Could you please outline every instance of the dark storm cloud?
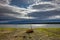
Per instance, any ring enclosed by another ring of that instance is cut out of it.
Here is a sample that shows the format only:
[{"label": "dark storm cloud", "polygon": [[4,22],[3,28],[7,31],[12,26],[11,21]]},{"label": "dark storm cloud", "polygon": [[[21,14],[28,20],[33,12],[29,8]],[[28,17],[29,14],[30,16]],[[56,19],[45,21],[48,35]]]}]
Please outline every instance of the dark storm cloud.
[{"label": "dark storm cloud", "polygon": [[[8,5],[7,7],[0,5],[0,20],[5,20],[12,19],[16,19],[16,18],[8,15],[8,14],[20,15],[20,13],[15,12],[8,8]],[[18,14],[16,14],[16,13],[17,13]]]},{"label": "dark storm cloud", "polygon": [[[21,20],[21,19],[35,19],[35,20],[45,20],[45,19],[48,20],[52,18],[52,19],[57,19],[57,18],[60,19],[60,4],[57,4],[60,3],[57,1],[55,3],[54,2],[52,2],[49,0],[49,2],[45,1],[44,0],[42,1],[41,0],[29,0],[28,1],[26,0],[25,2],[22,3],[31,4],[29,6],[27,6],[27,8],[22,8],[17,6],[12,6],[12,5],[9,5],[10,1],[6,0],[6,5],[4,1],[2,1],[3,3],[1,3],[1,0],[0,0],[0,19],[2,21],[2,24],[5,20],[8,20],[9,19],[9,20],[14,20],[15,19],[15,20],[19,20],[19,19]],[[4,21],[2,21],[3,19]],[[23,1],[23,0],[22,1]],[[20,1],[21,2],[21,1]],[[44,2],[43,1],[44,1]],[[7,3],[8,2],[8,3]],[[57,2],[57,3],[56,3]],[[18,3],[19,4],[19,3]],[[24,4],[23,4],[24,5]],[[52,17],[51,16],[52,16]]]},{"label": "dark storm cloud", "polygon": [[43,12],[35,12],[28,14],[30,16],[39,18],[36,20],[39,20],[44,19],[42,20],[47,19],[48,19],[48,17],[59,15],[60,15],[60,11],[54,10],[53,11],[49,11]]}]

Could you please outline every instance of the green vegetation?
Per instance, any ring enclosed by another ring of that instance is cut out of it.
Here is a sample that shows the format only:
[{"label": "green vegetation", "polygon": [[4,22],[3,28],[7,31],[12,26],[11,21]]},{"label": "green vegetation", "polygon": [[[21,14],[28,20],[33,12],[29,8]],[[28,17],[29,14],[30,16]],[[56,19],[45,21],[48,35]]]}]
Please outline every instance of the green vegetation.
[{"label": "green vegetation", "polygon": [[35,28],[33,29],[34,33],[27,34],[26,31],[27,30],[29,29],[27,28],[0,28],[0,40],[60,40],[60,28]]}]

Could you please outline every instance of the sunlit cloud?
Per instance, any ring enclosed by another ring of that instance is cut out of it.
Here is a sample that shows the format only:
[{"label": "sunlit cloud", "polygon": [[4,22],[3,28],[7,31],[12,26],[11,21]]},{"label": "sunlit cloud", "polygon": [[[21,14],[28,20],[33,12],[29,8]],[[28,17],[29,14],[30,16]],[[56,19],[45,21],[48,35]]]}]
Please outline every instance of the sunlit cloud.
[{"label": "sunlit cloud", "polygon": [[50,2],[42,2],[34,4],[33,4],[28,7],[28,9],[31,9],[41,11],[45,11],[56,10],[58,7],[58,5],[54,3]]},{"label": "sunlit cloud", "polygon": [[35,19],[35,17],[24,16],[20,15],[12,14],[5,14],[7,17],[7,15],[13,17],[20,19],[20,18],[27,19]]},{"label": "sunlit cloud", "polygon": [[56,15],[48,17],[48,19],[60,19],[60,15]]},{"label": "sunlit cloud", "polygon": [[23,16],[25,11],[27,10],[24,8],[22,8],[14,6],[8,5],[0,4],[0,9],[3,9],[1,10],[0,11],[2,12],[0,14],[7,15],[5,14],[10,15],[11,14],[15,15],[19,15],[20,13],[20,16]]},{"label": "sunlit cloud", "polygon": [[0,0],[0,3],[3,4],[10,4],[11,0]]},{"label": "sunlit cloud", "polygon": [[[29,10],[28,12],[28,9],[18,7],[9,5],[5,5],[1,4],[0,9],[1,7],[4,11],[2,11],[2,14],[6,16],[9,16],[14,17],[20,19],[18,18],[29,19],[34,19],[34,17],[31,17],[27,16],[28,13],[33,11],[35,10]],[[4,10],[5,8],[6,10],[6,11]],[[3,12],[5,11],[5,13]]]}]

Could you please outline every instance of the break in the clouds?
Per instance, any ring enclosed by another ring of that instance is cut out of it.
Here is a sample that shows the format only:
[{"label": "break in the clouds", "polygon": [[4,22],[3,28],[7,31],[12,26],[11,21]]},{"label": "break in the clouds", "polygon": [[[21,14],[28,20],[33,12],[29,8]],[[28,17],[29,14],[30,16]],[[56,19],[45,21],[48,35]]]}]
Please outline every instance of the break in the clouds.
[{"label": "break in the clouds", "polygon": [[[60,3],[59,3],[60,1],[59,0],[25,0],[25,1],[24,0],[16,0],[18,3],[16,4],[16,5],[14,4],[14,5],[12,5],[13,3],[12,3],[12,0],[0,0],[0,19],[1,21],[4,22],[4,21],[1,20],[10,20],[10,21],[13,21],[13,20],[20,20],[23,19],[24,20],[24,19],[35,19],[35,20],[49,20],[50,19],[52,20],[52,19],[60,19]],[[25,5],[25,4],[28,5],[25,9],[24,7],[21,7],[21,5]],[[20,4],[19,2],[22,2],[20,6],[17,6],[17,4]],[[12,20],[12,19],[14,19]],[[15,2],[16,3],[16,2]],[[12,3],[12,4],[11,4]],[[7,5],[6,5],[7,4]],[[28,4],[29,4],[29,5]],[[6,22],[6,21],[5,22]]]}]

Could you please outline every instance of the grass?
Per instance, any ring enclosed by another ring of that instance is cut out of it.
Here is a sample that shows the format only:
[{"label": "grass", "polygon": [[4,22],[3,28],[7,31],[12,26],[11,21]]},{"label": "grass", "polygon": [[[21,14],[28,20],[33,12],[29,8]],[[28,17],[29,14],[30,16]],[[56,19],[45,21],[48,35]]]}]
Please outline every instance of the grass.
[{"label": "grass", "polygon": [[[60,28],[36,28],[32,29],[34,30],[34,33],[30,34],[29,35],[24,32],[29,29],[27,28],[0,28],[0,40],[29,40],[31,39],[29,39],[29,36],[33,38],[30,40],[54,40],[60,40]],[[24,36],[28,36],[24,39],[22,37]],[[17,36],[14,36],[15,35]],[[8,36],[9,36],[9,37],[8,38]]]}]

